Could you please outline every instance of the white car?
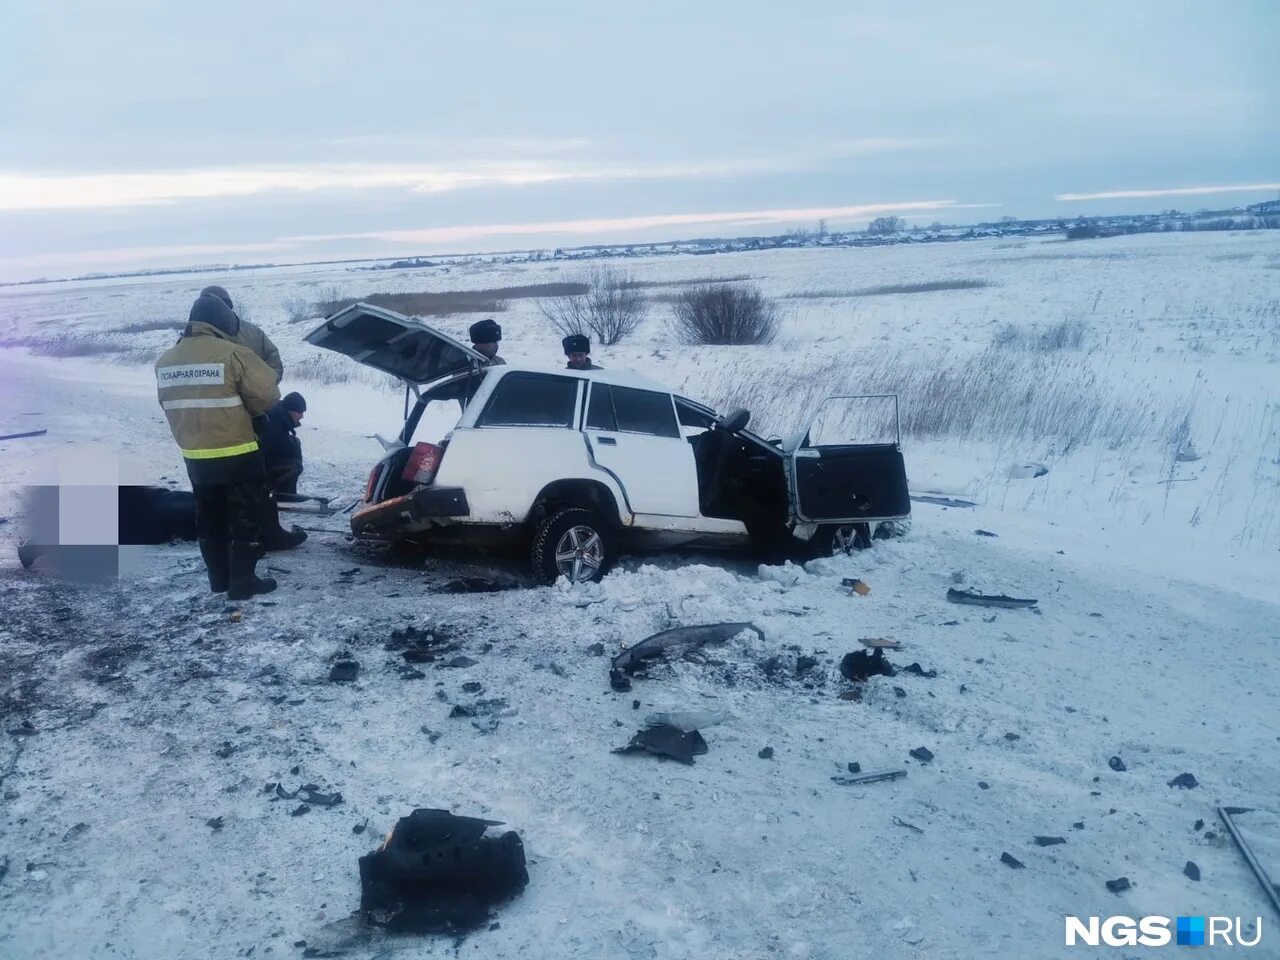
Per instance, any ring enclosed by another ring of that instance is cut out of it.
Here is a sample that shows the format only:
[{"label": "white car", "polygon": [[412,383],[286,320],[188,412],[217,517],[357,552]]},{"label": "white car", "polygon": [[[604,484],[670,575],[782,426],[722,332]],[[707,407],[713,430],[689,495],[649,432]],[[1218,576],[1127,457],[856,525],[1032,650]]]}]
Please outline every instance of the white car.
[{"label": "white car", "polygon": [[[752,544],[769,552],[802,544],[810,555],[849,549],[859,525],[906,518],[910,510],[905,470],[895,430],[893,442],[810,446],[808,426],[786,441],[767,441],[746,430],[749,414],[743,409],[723,417],[643,376],[618,370],[543,370],[514,365],[487,366],[485,356],[418,321],[374,305],[357,303],[330,316],[305,339],[401,379],[406,385],[406,415],[402,430],[370,473],[364,498],[351,517],[352,532],[365,539],[495,542],[519,538],[527,548],[535,576],[549,583],[562,576],[574,582],[600,579],[623,549]],[[414,438],[428,405],[438,400],[462,411],[454,426],[434,443]]]}]

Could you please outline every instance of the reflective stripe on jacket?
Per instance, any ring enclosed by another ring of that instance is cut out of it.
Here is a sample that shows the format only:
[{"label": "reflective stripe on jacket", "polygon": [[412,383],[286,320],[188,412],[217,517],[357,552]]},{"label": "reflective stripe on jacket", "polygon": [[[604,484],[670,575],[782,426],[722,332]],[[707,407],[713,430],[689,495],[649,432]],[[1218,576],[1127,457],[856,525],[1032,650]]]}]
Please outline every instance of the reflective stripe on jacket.
[{"label": "reflective stripe on jacket", "polygon": [[190,323],[180,340],[157,360],[155,366],[159,401],[182,455],[189,460],[207,460],[234,457],[256,451],[259,445],[250,419],[266,412],[280,398],[274,371],[254,353],[208,323]]}]

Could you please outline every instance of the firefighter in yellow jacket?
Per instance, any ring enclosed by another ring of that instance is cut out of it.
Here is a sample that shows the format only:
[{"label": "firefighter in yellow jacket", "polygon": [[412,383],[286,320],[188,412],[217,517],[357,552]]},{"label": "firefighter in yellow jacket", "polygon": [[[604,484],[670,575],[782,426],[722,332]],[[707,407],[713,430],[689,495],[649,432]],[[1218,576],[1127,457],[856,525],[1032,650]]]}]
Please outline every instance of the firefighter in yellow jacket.
[{"label": "firefighter in yellow jacket", "polygon": [[280,399],[275,372],[248,348],[237,343],[240,318],[219,297],[204,293],[195,301],[180,340],[158,359],[155,366],[159,400],[186,465],[196,500],[198,541],[213,593],[227,591],[230,599],[243,599],[275,589],[275,580],[256,577],[255,566],[261,554],[266,491],[264,460],[250,419],[265,413]]}]

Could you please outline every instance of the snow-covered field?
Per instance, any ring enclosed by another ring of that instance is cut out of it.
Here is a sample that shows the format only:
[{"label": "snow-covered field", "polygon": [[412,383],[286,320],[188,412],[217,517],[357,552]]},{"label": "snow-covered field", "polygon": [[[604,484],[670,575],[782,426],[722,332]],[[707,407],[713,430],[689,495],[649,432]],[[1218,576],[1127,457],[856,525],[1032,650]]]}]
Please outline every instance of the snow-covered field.
[{"label": "snow-covered field", "polygon": [[[317,520],[303,550],[271,558],[282,587],[239,617],[206,593],[194,546],[148,547],[119,586],[64,585],[16,565],[17,488],[24,483],[186,480],[157,406],[147,360],[174,332],[119,332],[126,325],[181,319],[199,287],[220,281],[282,348],[287,388],[306,394],[307,491],[353,499],[380,449],[369,435],[397,430],[403,397],[363,369],[307,348],[284,303],[328,293],[475,289],[573,279],[580,266],[549,263],[371,273],[324,267],[0,289],[0,343],[27,345],[0,350],[0,434],[47,427],[48,436],[0,443],[1,706],[7,730],[29,720],[38,733],[6,736],[0,769],[0,954],[19,957],[299,956],[308,947],[354,955],[757,958],[1064,957],[1063,916],[1214,914],[1265,918],[1259,956],[1280,956],[1274,916],[1213,812],[1219,803],[1264,809],[1245,825],[1275,877],[1280,874],[1280,684],[1280,235],[1261,232],[769,252],[624,261],[637,280],[659,283],[744,274],[782,302],[787,317],[772,347],[692,348],[673,341],[660,303],[636,337],[595,359],[648,374],[721,408],[748,405],[762,433],[790,430],[824,394],[900,391],[912,491],[967,498],[973,509],[917,504],[909,536],[800,569],[759,569],[742,558],[685,555],[631,558],[597,587],[451,594],[442,585],[484,563],[449,557],[397,557],[347,541],[342,517]],[[359,901],[355,859],[415,805],[499,818],[522,834],[531,860],[529,889],[467,941],[361,939],[348,919]],[[629,694],[612,693],[596,641],[610,654],[668,625],[751,619],[765,640],[709,652],[709,662],[658,667]],[[725,710],[730,718],[702,730],[711,750],[691,767],[613,754],[654,710]],[[851,701],[835,664],[865,636],[900,639],[899,667],[916,661],[939,676],[873,677]],[[475,664],[403,679],[390,631],[410,625],[449,636]],[[529,298],[500,313],[506,356],[559,366],[559,341]],[[954,585],[1040,598],[1040,613],[950,606],[944,595]],[[270,782],[341,790],[344,803],[299,817],[263,789]],[[498,696],[510,707],[490,732],[448,715],[452,705]],[[854,760],[864,769],[907,768],[905,780],[852,788],[830,780]],[[973,289],[867,294],[868,288],[959,280],[986,281]],[[354,685],[328,684],[329,660],[347,650],[362,664]],[[460,336],[475,314],[434,321]],[[865,598],[839,587],[848,575],[872,585]],[[1042,349],[1042,333],[1067,332],[1063,349]],[[817,655],[818,667],[796,677],[797,655]],[[1195,790],[1166,785],[1184,771],[1199,779]],[[1134,887],[1116,896],[1103,883],[1124,875]],[[1037,847],[1035,835],[1064,836],[1066,844]]]}]

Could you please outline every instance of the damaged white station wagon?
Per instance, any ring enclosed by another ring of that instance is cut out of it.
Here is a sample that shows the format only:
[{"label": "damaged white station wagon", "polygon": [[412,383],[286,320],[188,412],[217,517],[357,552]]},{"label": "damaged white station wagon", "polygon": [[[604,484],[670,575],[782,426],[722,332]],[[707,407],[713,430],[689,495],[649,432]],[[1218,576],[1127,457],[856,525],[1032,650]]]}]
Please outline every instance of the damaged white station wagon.
[{"label": "damaged white station wagon", "polygon": [[[858,525],[905,518],[910,512],[906,475],[895,426],[892,442],[811,445],[812,422],[786,440],[767,441],[746,430],[749,414],[743,409],[723,416],[644,377],[616,370],[537,370],[514,365],[485,366],[485,356],[422,323],[378,306],[357,303],[330,316],[305,339],[401,379],[406,385],[406,417],[396,442],[384,441],[387,452],[370,473],[364,498],[351,517],[352,532],[365,539],[492,543],[518,539],[527,547],[534,574],[545,582],[599,580],[623,549],[751,544],[774,555],[787,546],[815,555],[850,549]],[[424,412],[433,400],[462,404],[461,418],[437,443],[414,440]]]}]

